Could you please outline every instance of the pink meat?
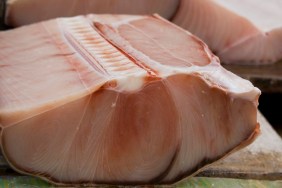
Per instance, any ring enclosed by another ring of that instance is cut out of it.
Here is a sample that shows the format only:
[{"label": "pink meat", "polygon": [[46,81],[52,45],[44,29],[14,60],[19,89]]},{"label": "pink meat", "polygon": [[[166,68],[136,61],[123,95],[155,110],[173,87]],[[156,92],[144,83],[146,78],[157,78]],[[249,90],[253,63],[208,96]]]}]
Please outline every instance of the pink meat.
[{"label": "pink meat", "polygon": [[63,18],[42,22],[0,33],[0,109],[1,145],[4,156],[13,168],[22,173],[36,176],[60,185],[89,184],[155,184],[172,183],[193,174],[206,165],[211,163],[234,151],[251,143],[259,133],[259,126],[256,119],[258,100],[260,91],[249,82],[222,68],[217,57],[213,55],[204,43],[188,32],[157,16],[95,15]]},{"label": "pink meat", "polygon": [[274,63],[282,58],[282,1],[278,0],[270,0],[266,1],[262,0],[246,0],[242,1],[234,0],[181,0],[178,12],[172,21],[178,25],[188,30],[199,37],[206,42],[211,49],[216,53],[223,62],[235,64],[267,64]]},{"label": "pink meat", "polygon": [[166,18],[171,18],[175,13],[177,9],[179,4],[179,0],[7,0],[7,7],[6,16],[5,20],[6,24],[13,26],[19,26],[37,22],[54,18],[61,17],[67,17],[79,15],[83,15],[91,13],[102,14],[108,13],[115,14],[150,14],[157,13]]}]

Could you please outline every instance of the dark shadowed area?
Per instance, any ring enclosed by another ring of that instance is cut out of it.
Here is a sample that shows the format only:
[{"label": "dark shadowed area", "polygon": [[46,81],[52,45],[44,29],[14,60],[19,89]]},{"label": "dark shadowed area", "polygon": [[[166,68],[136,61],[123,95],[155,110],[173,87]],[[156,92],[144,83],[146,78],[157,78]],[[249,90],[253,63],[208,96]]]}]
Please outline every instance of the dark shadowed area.
[{"label": "dark shadowed area", "polygon": [[281,108],[282,104],[282,93],[262,93],[262,94],[259,100],[259,109],[262,113],[267,119],[273,127],[279,134],[281,137],[282,135],[282,112]]}]

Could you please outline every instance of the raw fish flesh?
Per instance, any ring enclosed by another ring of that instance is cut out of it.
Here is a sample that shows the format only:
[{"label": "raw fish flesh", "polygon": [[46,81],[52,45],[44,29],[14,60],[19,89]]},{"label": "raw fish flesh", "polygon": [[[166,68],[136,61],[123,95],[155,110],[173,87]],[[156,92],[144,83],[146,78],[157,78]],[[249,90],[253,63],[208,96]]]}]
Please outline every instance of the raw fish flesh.
[{"label": "raw fish flesh", "polygon": [[282,0],[246,0],[242,1],[234,0],[181,0],[179,8],[175,16],[172,21],[178,25],[188,30],[199,37],[218,55],[222,62],[236,64],[267,64],[274,63],[282,58]]},{"label": "raw fish flesh", "polygon": [[70,16],[83,15],[91,13],[102,14],[108,13],[115,14],[150,14],[157,13],[166,18],[171,18],[175,13],[177,9],[179,4],[179,0],[7,0],[6,10],[6,16],[5,21],[7,25],[13,26],[17,26],[24,25],[53,18]]},{"label": "raw fish flesh", "polygon": [[203,167],[251,143],[259,133],[259,125],[257,121],[257,108],[260,91],[249,82],[237,76],[221,67],[219,60],[202,41],[188,32],[156,15],[148,16],[113,15],[90,15],[55,19],[0,32],[0,109],[1,145],[4,156],[12,167],[20,173],[36,176],[59,185],[98,184],[170,184],[194,174]]},{"label": "raw fish flesh", "polygon": [[133,14],[146,14],[157,13],[189,31],[202,39],[221,60],[223,63],[238,64],[252,64],[250,65],[275,63],[282,58],[282,0],[245,0],[243,1],[233,0],[145,0],[141,1],[137,0],[87,0],[82,1],[76,0],[7,0],[6,23],[12,26],[18,26],[32,23],[52,18],[67,16],[73,16],[81,14],[94,13],[110,13]]}]

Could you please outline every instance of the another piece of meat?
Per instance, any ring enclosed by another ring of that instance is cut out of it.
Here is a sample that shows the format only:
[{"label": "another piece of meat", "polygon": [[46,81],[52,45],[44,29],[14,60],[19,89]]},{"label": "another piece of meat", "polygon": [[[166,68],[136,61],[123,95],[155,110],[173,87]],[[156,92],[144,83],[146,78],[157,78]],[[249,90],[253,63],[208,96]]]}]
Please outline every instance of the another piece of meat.
[{"label": "another piece of meat", "polygon": [[4,155],[13,168],[22,173],[33,175],[57,184],[71,185],[78,184],[162,184],[175,182],[198,171],[202,167],[215,161],[230,153],[251,143],[259,133],[259,126],[257,122],[257,108],[260,91],[249,82],[222,68],[217,57],[213,55],[205,44],[193,35],[156,15],[150,16],[101,15],[89,15],[85,17],[62,18],[43,22],[0,33],[0,110],[1,144]]},{"label": "another piece of meat", "polygon": [[181,0],[178,12],[172,21],[182,27],[188,30],[205,41],[208,45],[220,58],[224,63],[243,64],[267,64],[276,62],[282,58],[282,1],[278,0],[271,0],[267,1],[261,0],[246,0],[242,1],[234,0]]},{"label": "another piece of meat", "polygon": [[81,14],[94,13],[110,13],[133,14],[146,14],[157,13],[166,18],[171,20],[178,25],[188,30],[202,39],[221,59],[223,63],[240,64],[270,64],[282,59],[282,2],[279,0],[271,0],[267,1],[259,0],[244,0],[243,2],[236,0],[145,0],[141,1],[137,0],[86,0],[82,1],[76,0],[7,0],[6,24],[13,26],[18,26],[32,23],[52,18],[67,16],[73,16]]},{"label": "another piece of meat", "polygon": [[7,25],[14,26],[19,26],[37,22],[49,19],[60,17],[66,17],[79,15],[83,15],[91,13],[99,14],[103,13],[112,14],[150,14],[157,13],[166,18],[171,18],[175,13],[179,4],[179,0],[7,0],[7,8],[5,21]]}]

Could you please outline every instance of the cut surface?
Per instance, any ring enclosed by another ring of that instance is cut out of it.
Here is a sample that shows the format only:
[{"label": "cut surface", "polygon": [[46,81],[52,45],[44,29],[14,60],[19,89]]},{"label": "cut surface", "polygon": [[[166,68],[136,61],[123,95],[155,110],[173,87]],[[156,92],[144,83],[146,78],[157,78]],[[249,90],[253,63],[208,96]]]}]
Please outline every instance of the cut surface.
[{"label": "cut surface", "polygon": [[0,33],[1,46],[0,59],[0,88],[0,104],[1,146],[5,156],[12,167],[20,172],[37,176],[57,184],[137,184],[149,184],[172,183],[194,173],[202,167],[226,155],[235,148],[240,148],[252,142],[258,133],[258,124],[256,118],[258,97],[261,92],[248,81],[244,80],[221,67],[218,58],[212,54],[206,45],[196,37],[156,15],[150,16],[106,15],[90,15],[52,20]]},{"label": "cut surface", "polygon": [[277,0],[264,1],[262,0],[246,0],[240,3],[236,0],[216,0],[212,1],[208,0],[182,0],[180,6],[179,10],[173,20],[174,23],[188,30],[205,41],[208,45],[220,58],[224,63],[253,64],[263,64],[274,63],[282,58],[282,24],[281,1]]}]

